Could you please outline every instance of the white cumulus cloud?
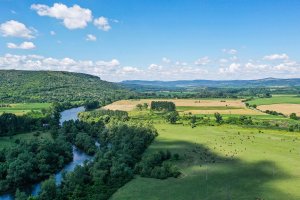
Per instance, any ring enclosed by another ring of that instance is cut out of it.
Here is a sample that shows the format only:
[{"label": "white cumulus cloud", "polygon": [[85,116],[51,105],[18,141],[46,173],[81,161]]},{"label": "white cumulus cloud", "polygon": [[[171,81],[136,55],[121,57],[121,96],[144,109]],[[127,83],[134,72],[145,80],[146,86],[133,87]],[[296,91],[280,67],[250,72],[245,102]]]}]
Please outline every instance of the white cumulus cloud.
[{"label": "white cumulus cloud", "polygon": [[238,72],[240,70],[240,66],[242,66],[238,63],[232,63],[226,68],[221,68],[219,69],[219,73],[223,74],[234,73]]},{"label": "white cumulus cloud", "polygon": [[283,53],[284,54],[275,54],[264,56],[264,60],[285,60],[289,59],[289,56],[287,54]]},{"label": "white cumulus cloud", "polygon": [[30,42],[26,42],[26,41],[18,45],[14,43],[7,43],[7,47],[11,49],[23,49],[25,50],[37,48],[36,47],[34,44],[35,43]]},{"label": "white cumulus cloud", "polygon": [[7,37],[18,37],[23,38],[30,39],[34,38],[34,30],[31,28],[26,27],[23,23],[13,20],[11,20],[4,23],[0,24],[0,31],[2,36]]},{"label": "white cumulus cloud", "polygon": [[108,19],[102,16],[94,20],[94,25],[98,28],[104,31],[109,31],[111,28],[110,23],[109,25]]},{"label": "white cumulus cloud", "polygon": [[81,29],[86,27],[88,23],[92,21],[92,11],[88,9],[84,8],[81,8],[81,7],[77,5],[73,5],[72,7],[68,7],[65,5],[61,3],[54,3],[52,7],[42,4],[32,4],[30,8],[38,12],[36,13],[41,16],[46,16],[51,17],[62,20],[66,28],[71,29]]}]

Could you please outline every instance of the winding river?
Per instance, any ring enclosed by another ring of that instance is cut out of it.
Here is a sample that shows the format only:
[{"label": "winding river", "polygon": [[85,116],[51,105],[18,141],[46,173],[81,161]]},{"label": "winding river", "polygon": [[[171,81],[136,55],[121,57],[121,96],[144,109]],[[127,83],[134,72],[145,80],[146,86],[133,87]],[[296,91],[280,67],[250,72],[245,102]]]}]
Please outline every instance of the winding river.
[{"label": "winding river", "polygon": [[[73,161],[65,166],[62,170],[55,174],[55,180],[57,185],[61,184],[62,180],[62,176],[63,172],[70,172],[74,170],[76,166],[81,165],[86,161],[91,160],[93,157],[90,156],[81,151],[74,146],[73,147]],[[84,107],[76,107],[78,108],[74,108],[66,110],[62,112],[61,113],[60,126],[64,121],[75,120],[79,118],[77,117],[79,112],[83,112],[85,110]],[[35,196],[40,192],[41,188],[41,182],[38,183],[31,186],[26,189],[27,190],[31,193],[31,195]],[[12,194],[5,194],[0,196],[0,200],[12,200],[14,199],[14,195]],[[99,146],[98,142],[96,145]]]}]

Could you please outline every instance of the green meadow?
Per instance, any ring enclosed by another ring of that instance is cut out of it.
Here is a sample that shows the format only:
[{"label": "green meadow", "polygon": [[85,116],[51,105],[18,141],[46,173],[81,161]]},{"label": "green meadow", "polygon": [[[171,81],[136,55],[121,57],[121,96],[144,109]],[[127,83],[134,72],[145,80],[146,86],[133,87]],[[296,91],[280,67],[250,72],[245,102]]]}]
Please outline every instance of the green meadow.
[{"label": "green meadow", "polygon": [[177,166],[181,169],[182,175],[178,178],[169,178],[165,180],[137,177],[120,189],[112,197],[113,200],[136,199],[173,199],[171,200],[202,199],[212,200],[221,199],[300,199],[300,161],[299,157],[300,151],[300,139],[299,134],[282,131],[247,128],[230,125],[210,126],[200,126],[193,128],[180,124],[172,125],[160,122],[154,123],[159,133],[159,135],[147,151],[146,154],[160,150],[168,150],[174,153],[179,153],[180,157],[180,161],[174,161]]},{"label": "green meadow", "polygon": [[17,115],[22,115],[27,113],[31,111],[41,111],[42,109],[46,109],[50,107],[51,105],[51,103],[19,103],[17,104],[9,104],[9,107],[0,107],[0,114],[4,113],[13,113]]},{"label": "green meadow", "polygon": [[261,105],[281,104],[300,104],[300,97],[295,95],[281,95],[283,96],[278,95],[270,98],[256,98],[253,100],[247,102],[251,105],[255,105],[254,104],[258,106]]}]

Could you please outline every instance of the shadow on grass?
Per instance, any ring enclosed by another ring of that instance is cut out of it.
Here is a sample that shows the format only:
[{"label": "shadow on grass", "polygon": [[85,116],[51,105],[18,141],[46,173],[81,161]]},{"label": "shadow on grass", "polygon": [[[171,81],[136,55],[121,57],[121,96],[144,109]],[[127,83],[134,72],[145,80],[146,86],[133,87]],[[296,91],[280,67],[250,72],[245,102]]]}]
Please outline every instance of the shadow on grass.
[{"label": "shadow on grass", "polygon": [[236,157],[239,152],[234,152],[226,157],[218,154],[212,151],[204,145],[194,143],[182,142],[160,141],[151,146],[148,152],[153,152],[159,150],[169,150],[173,153],[179,153],[181,158],[177,164],[182,170],[183,175],[179,179],[157,180],[152,180],[156,186],[151,186],[151,183],[144,179],[145,185],[141,184],[140,191],[145,197],[149,191],[155,188],[156,192],[152,192],[153,199],[181,199],[208,199],[208,200],[223,199],[300,199],[298,195],[288,193],[289,188],[283,189],[279,189],[272,184],[277,181],[287,181],[293,178],[281,169],[273,161],[264,160],[251,163],[245,162]]}]

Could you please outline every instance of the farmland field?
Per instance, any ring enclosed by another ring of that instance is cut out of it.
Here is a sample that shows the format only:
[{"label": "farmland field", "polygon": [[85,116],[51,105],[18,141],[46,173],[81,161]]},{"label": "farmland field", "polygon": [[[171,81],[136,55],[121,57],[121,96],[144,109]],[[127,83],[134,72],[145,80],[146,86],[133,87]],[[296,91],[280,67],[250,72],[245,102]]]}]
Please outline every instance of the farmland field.
[{"label": "farmland field", "polygon": [[179,153],[181,158],[176,164],[180,167],[182,174],[180,178],[171,178],[164,180],[137,177],[120,189],[111,199],[206,199],[210,200],[221,199],[300,199],[300,188],[300,162],[299,158],[300,146],[300,138],[298,134],[281,131],[267,130],[262,130],[225,125],[215,127],[207,126],[200,126],[193,129],[189,126],[162,124],[154,124],[158,130],[159,135],[146,153],[150,153],[159,150],[169,150],[174,153]]},{"label": "farmland field", "polygon": [[258,109],[263,111],[270,110],[285,114],[286,115],[290,115],[292,113],[297,113],[295,114],[300,115],[300,104],[274,104],[270,105],[261,105],[257,107]]},{"label": "farmland field", "polygon": [[254,104],[258,106],[261,105],[281,104],[300,104],[300,97],[295,95],[281,95],[283,96],[278,95],[270,98],[257,98],[248,102],[249,104],[254,105]]},{"label": "farmland field", "polygon": [[13,113],[17,115],[22,115],[27,113],[33,110],[34,111],[41,111],[42,109],[46,109],[50,107],[51,104],[49,103],[21,103],[17,104],[9,104],[9,107],[0,107],[0,114],[4,113]]},{"label": "farmland field", "polygon": [[148,103],[150,106],[151,101],[169,101],[174,102],[179,112],[189,113],[196,114],[214,114],[216,111],[222,114],[255,115],[264,115],[264,113],[246,108],[246,107],[242,100],[222,99],[169,99],[144,99],[140,100],[124,100],[118,101],[104,107],[104,109],[116,110],[131,111],[135,110],[137,104]]}]

